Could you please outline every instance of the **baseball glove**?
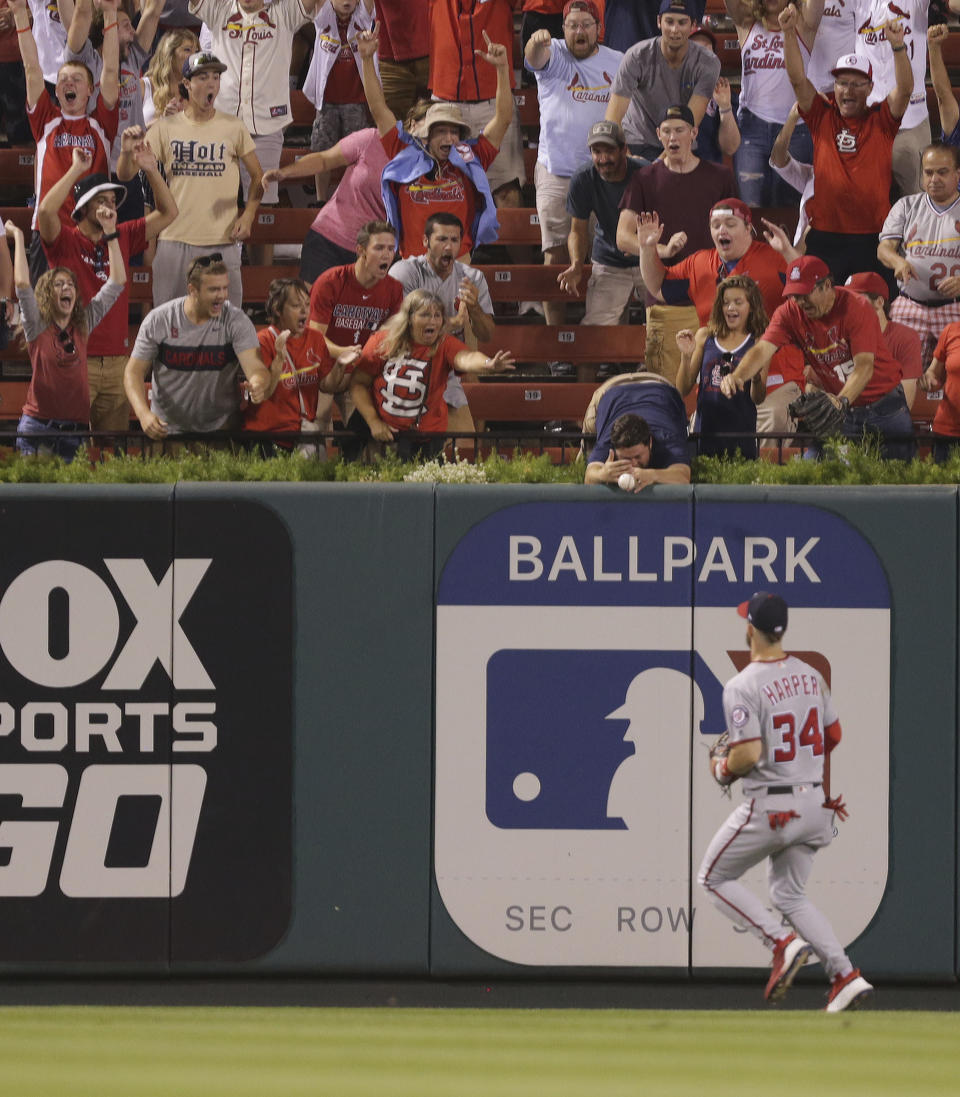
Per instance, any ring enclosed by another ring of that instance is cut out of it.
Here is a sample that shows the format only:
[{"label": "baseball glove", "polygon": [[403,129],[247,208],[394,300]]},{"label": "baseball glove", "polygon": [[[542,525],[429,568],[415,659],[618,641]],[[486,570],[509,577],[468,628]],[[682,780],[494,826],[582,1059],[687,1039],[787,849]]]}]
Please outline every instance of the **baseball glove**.
[{"label": "baseball glove", "polygon": [[830,438],[842,433],[842,427],[845,417],[845,410],[843,406],[838,407],[827,393],[821,390],[816,390],[802,395],[788,406],[788,412],[797,422],[800,429],[820,440]]},{"label": "baseball glove", "polygon": [[711,773],[718,784],[725,787],[730,785],[738,778],[731,774],[727,768],[727,760],[730,748],[729,735],[725,730],[712,745],[709,752]]}]

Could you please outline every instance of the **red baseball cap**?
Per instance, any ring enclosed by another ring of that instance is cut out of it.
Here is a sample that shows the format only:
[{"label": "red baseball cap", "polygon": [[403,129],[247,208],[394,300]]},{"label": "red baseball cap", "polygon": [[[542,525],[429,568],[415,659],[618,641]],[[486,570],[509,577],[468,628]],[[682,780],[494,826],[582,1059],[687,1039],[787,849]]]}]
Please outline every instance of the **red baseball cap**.
[{"label": "red baseball cap", "polygon": [[889,303],[889,288],[882,276],[875,272],[863,272],[850,275],[845,283],[846,287],[856,292],[881,296],[885,302]]},{"label": "red baseball cap", "polygon": [[567,0],[562,13],[564,20],[572,10],[578,9],[586,12],[591,15],[598,24],[600,23],[600,15],[597,7],[593,0]]},{"label": "red baseball cap", "polygon": [[752,210],[745,202],[737,198],[730,198],[719,201],[711,208],[709,216],[716,214],[739,217],[748,225],[752,225]]},{"label": "red baseball cap", "polygon": [[794,261],[787,267],[786,280],[782,296],[806,295],[812,292],[819,281],[830,276],[830,270],[822,260],[814,256],[805,255]]}]

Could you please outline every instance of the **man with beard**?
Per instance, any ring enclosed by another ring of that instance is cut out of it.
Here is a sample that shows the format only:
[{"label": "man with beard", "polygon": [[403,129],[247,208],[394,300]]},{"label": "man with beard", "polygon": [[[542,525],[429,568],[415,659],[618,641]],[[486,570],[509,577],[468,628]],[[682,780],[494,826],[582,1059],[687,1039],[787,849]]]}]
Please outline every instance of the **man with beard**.
[{"label": "man with beard", "polygon": [[586,310],[582,323],[593,325],[618,325],[633,292],[644,290],[637,258],[622,251],[616,241],[621,200],[630,180],[643,165],[642,161],[628,156],[625,137],[618,123],[603,120],[594,124],[589,133],[587,143],[592,163],[576,172],[570,182],[567,205],[571,226],[567,244],[571,264],[558,276],[558,283],[566,293],[577,294],[587,254],[590,216],[595,216],[596,224],[591,255],[591,274],[586,290]]},{"label": "man with beard", "polygon": [[[589,167],[589,154],[583,139],[593,124],[603,119],[613,79],[624,55],[598,44],[600,15],[593,0],[568,0],[563,10],[563,40],[553,39],[547,29],[537,30],[528,40],[525,51],[525,68],[535,74],[540,108],[540,133],[535,170],[536,201],[545,264],[552,265],[568,262],[567,241],[572,221],[567,209],[567,196],[572,175],[582,168]],[[563,324],[565,317],[565,306],[562,302],[546,301],[542,303],[547,324]]]},{"label": "man with beard", "polygon": [[500,232],[486,170],[496,157],[515,110],[509,81],[510,63],[507,48],[485,36],[486,50],[478,50],[478,55],[497,69],[496,113],[478,138],[470,140],[471,132],[455,104],[434,102],[412,135],[400,124],[387,106],[373,62],[378,40],[375,30],[359,35],[358,49],[363,61],[363,81],[368,104],[390,161],[382,173],[382,192],[388,220],[399,230],[399,252],[405,257],[422,254],[425,224],[430,215],[443,209],[457,216],[465,228],[460,255],[469,253],[475,245],[494,242]]},{"label": "man with beard", "polygon": [[[495,326],[492,301],[486,279],[479,270],[457,261],[464,227],[454,215],[441,212],[430,216],[425,227],[426,253],[397,262],[390,270],[390,276],[400,282],[404,296],[417,289],[425,289],[437,295],[443,302],[447,318],[447,331],[473,349],[492,338]],[[448,409],[448,429],[457,432],[472,432],[474,425],[461,379],[452,371],[443,397]]]},{"label": "man with beard", "polygon": [[693,116],[692,126],[698,125],[715,90],[721,67],[719,59],[709,51],[688,41],[699,14],[693,0],[661,0],[657,22],[661,36],[639,42],[627,50],[616,76],[606,114],[606,119],[622,123],[631,151],[653,161],[661,154],[663,144],[657,129],[670,104],[682,104],[689,108]]}]

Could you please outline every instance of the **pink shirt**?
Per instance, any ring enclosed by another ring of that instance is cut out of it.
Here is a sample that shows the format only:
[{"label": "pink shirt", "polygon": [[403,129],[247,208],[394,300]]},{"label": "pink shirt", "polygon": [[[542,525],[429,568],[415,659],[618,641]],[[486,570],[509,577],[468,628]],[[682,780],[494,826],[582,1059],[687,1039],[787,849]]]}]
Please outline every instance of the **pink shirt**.
[{"label": "pink shirt", "polygon": [[340,247],[352,251],[356,248],[357,233],[365,223],[376,220],[384,220],[386,215],[381,194],[380,176],[389,159],[384,150],[378,131],[373,127],[352,133],[339,142],[339,147],[349,165],[332,196],[320,211],[312,224],[311,229]]}]

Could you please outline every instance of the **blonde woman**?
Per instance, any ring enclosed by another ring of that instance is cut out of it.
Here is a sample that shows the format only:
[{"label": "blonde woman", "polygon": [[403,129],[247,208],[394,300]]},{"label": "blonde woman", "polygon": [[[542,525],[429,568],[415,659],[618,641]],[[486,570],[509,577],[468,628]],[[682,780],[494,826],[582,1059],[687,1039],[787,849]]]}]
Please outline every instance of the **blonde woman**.
[{"label": "blonde woman", "polygon": [[180,87],[183,65],[189,56],[200,49],[197,36],[188,28],[176,28],[165,33],[159,42],[143,79],[144,89],[144,122],[149,127],[157,118],[177,113],[183,109],[185,102],[180,96]]},{"label": "blonde woman", "polygon": [[352,375],[350,393],[356,409],[347,426],[364,442],[368,436],[379,442],[399,441],[400,456],[440,452],[443,439],[425,441],[418,436],[423,432],[444,432],[447,428],[447,408],[444,397],[449,372],[481,374],[514,369],[514,360],[508,351],[499,351],[492,357],[470,349],[458,339],[446,333],[447,314],[442,301],[435,293],[420,289],[407,294],[398,312],[370,337]]}]

